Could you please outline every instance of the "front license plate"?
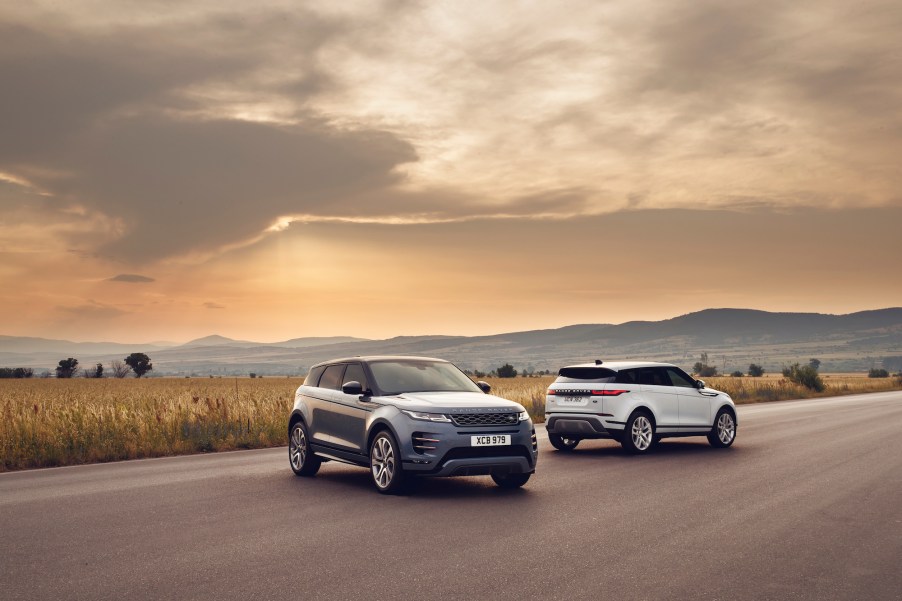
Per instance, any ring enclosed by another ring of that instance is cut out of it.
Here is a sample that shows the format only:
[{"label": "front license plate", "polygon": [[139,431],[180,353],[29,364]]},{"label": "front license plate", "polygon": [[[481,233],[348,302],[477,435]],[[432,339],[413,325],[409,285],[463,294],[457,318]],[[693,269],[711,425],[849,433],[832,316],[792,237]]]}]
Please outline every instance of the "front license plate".
[{"label": "front license plate", "polygon": [[588,397],[572,396],[563,396],[557,398],[557,404],[567,406],[584,406],[588,404]]},{"label": "front license plate", "polygon": [[511,439],[510,435],[480,435],[476,436],[471,436],[471,446],[494,446],[511,445]]}]

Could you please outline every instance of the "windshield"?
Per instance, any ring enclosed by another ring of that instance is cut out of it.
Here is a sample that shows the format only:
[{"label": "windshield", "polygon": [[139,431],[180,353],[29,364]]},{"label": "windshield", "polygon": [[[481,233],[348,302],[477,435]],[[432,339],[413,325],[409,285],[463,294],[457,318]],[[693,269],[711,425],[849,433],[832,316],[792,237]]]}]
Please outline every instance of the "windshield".
[{"label": "windshield", "polygon": [[389,360],[387,361],[372,361],[369,365],[377,386],[384,395],[394,395],[406,392],[472,392],[483,393],[479,387],[454,365],[445,362]]}]

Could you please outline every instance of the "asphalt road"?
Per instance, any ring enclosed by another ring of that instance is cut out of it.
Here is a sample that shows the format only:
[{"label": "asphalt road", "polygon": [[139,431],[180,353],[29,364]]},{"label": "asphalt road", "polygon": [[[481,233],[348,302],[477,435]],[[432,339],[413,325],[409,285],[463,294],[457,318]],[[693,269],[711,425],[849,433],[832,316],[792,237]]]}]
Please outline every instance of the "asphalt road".
[{"label": "asphalt road", "polygon": [[538,472],[522,491],[496,488],[488,477],[424,480],[415,496],[387,497],[376,494],[364,469],[328,463],[314,480],[293,477],[284,448],[0,474],[0,597],[5,601],[24,599],[462,599],[488,601],[508,599],[902,599],[902,392],[740,407],[737,443],[729,450],[713,450],[703,438],[666,440],[648,457],[629,457],[613,442],[583,443],[572,456],[553,451],[543,436]]}]

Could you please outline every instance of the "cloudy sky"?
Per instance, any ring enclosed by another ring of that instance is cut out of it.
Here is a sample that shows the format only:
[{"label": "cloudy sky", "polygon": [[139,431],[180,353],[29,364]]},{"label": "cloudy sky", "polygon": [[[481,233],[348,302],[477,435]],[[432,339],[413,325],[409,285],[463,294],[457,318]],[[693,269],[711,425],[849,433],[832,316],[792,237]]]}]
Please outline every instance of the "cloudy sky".
[{"label": "cloudy sky", "polygon": [[713,306],[838,313],[902,305],[902,35],[902,7],[897,0],[768,2],[668,0],[281,2],[75,0],[0,4],[0,309],[6,317],[0,334],[88,340],[181,341],[211,333],[269,341],[312,335],[472,334],[669,317]]}]

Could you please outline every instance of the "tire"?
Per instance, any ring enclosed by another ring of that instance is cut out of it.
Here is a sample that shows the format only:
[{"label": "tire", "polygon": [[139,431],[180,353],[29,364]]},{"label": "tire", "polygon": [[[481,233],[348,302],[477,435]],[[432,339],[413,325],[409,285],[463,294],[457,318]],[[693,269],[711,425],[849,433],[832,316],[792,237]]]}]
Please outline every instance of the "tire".
[{"label": "tire", "polygon": [[627,421],[622,440],[622,445],[625,450],[632,454],[644,454],[650,451],[655,445],[654,424],[650,415],[643,411],[636,411],[631,415]]},{"label": "tire", "polygon": [[297,421],[291,428],[289,434],[289,461],[292,469],[296,476],[307,477],[311,477],[315,475],[320,468],[322,462],[320,458],[314,455],[309,448],[309,438],[306,426],[302,421]]},{"label": "tire", "polygon": [[709,443],[716,448],[727,448],[731,446],[735,440],[737,427],[734,414],[728,409],[724,407],[719,410],[715,418],[714,424],[711,431],[707,436]]},{"label": "tire", "polygon": [[531,473],[523,473],[521,474],[512,474],[498,475],[492,474],[492,478],[499,487],[509,489],[521,488],[530,479]]},{"label": "tire", "polygon": [[407,490],[406,483],[406,475],[401,466],[401,458],[398,445],[391,433],[387,431],[381,431],[374,438],[370,446],[370,472],[373,483],[379,493],[386,494],[401,494]]},{"label": "tire", "polygon": [[573,451],[579,443],[581,439],[573,437],[567,437],[554,434],[548,434],[551,445],[557,450],[566,452]]}]

